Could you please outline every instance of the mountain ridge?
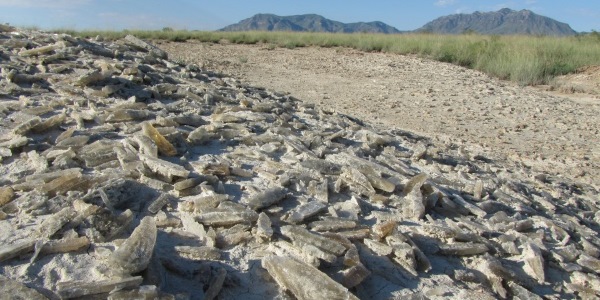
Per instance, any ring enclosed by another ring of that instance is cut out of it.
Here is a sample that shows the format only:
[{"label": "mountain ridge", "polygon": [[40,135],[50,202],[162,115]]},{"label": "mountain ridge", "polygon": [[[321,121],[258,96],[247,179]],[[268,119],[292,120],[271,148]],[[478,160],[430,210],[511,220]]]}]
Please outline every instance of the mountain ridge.
[{"label": "mountain ridge", "polygon": [[312,32],[352,33],[358,32],[379,33],[401,33],[401,31],[385,23],[379,21],[367,22],[344,23],[332,20],[316,14],[309,14],[286,16],[280,16],[273,14],[258,14],[234,24],[227,26],[218,31],[289,31]]},{"label": "mountain ridge", "polygon": [[477,11],[470,14],[456,14],[443,16],[429,22],[414,32],[428,32],[440,34],[461,34],[467,32],[475,32],[481,34],[494,34],[503,35],[514,34],[537,35],[567,36],[578,34],[568,24],[560,22],[551,18],[536,14],[531,11],[526,9],[518,11],[507,8],[504,8],[494,12],[481,12]]}]

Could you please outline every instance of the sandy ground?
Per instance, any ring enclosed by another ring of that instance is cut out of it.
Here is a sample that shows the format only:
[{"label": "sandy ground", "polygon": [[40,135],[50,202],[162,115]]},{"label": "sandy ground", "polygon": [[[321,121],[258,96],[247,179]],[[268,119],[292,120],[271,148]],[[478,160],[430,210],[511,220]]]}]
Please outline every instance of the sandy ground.
[{"label": "sandy ground", "polygon": [[577,91],[594,86],[592,73],[563,78],[562,88],[554,92],[546,91],[549,87],[526,87],[493,78],[482,73],[453,65],[410,56],[380,53],[369,53],[343,48],[321,48],[271,49],[265,45],[212,44],[195,42],[180,43],[164,43],[159,46],[170,53],[171,57],[234,76],[247,83],[291,94],[304,101],[359,118],[380,127],[396,127],[443,141],[465,143],[479,147],[488,155],[505,158],[532,168],[537,171],[597,185],[600,181],[600,97],[596,94],[569,94],[564,92]]}]

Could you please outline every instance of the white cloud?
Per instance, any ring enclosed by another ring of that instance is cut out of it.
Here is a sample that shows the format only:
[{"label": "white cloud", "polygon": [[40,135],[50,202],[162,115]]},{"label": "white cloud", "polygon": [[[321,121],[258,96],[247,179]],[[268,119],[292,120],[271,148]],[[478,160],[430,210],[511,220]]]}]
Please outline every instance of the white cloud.
[{"label": "white cloud", "polygon": [[52,8],[70,8],[83,5],[89,4],[92,0],[0,0],[0,7],[14,7],[31,8],[35,7]]},{"label": "white cloud", "polygon": [[456,3],[456,0],[437,0],[434,4],[434,5],[439,6],[448,6],[453,4]]}]

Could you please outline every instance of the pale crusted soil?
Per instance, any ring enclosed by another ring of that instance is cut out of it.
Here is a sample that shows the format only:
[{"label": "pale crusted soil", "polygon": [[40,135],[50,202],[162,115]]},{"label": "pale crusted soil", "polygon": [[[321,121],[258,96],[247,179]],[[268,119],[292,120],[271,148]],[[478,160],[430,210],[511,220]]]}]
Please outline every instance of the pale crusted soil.
[{"label": "pale crusted soil", "polygon": [[600,181],[600,99],[595,95],[575,95],[552,93],[533,87],[523,87],[513,83],[492,78],[482,73],[453,65],[409,56],[379,53],[368,53],[342,48],[321,48],[271,49],[265,45],[215,44],[188,42],[184,43],[161,43],[160,47],[170,53],[171,58],[197,64],[205,68],[232,75],[247,83],[289,93],[301,100],[356,117],[380,127],[395,127],[428,136],[435,140],[470,145],[488,156],[505,158],[532,168],[537,171],[597,185]]}]

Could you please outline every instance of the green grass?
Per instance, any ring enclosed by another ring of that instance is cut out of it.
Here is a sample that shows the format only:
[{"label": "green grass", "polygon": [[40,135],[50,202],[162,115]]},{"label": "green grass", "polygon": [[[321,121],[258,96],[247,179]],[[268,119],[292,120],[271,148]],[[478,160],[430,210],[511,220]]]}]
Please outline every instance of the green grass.
[{"label": "green grass", "polygon": [[291,32],[220,32],[163,30],[159,31],[77,31],[62,30],[61,32],[83,37],[93,37],[100,35],[107,39],[119,39],[130,33],[142,39],[178,41],[194,40],[217,43],[224,40],[240,44],[266,44],[268,48],[277,47],[293,48],[310,46],[331,47],[347,47],[370,52],[375,51],[402,54],[411,54],[482,71],[496,77],[517,82],[524,85],[548,84],[556,76],[574,72],[581,67],[600,64],[600,36],[596,31],[590,34],[571,37],[521,36],[490,36],[473,34],[455,35],[411,34],[395,35],[373,34],[303,33]]}]

